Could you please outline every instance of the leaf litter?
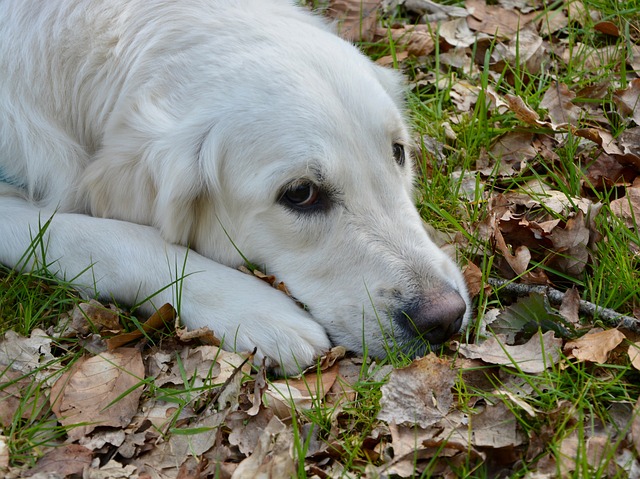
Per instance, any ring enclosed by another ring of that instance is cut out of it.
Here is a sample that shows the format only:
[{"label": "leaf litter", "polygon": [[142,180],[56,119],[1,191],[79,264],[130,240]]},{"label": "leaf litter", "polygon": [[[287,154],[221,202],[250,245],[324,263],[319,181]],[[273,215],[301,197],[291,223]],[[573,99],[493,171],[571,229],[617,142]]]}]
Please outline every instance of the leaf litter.
[{"label": "leaf litter", "polygon": [[[608,45],[566,44],[564,32],[570,25],[595,23],[595,31],[614,39],[622,35],[618,24],[601,18],[581,2],[557,2],[548,8],[538,1],[500,0],[489,5],[479,0],[468,0],[458,7],[423,0],[330,1],[325,13],[338,21],[338,30],[350,40],[383,44],[392,38],[396,52],[378,57],[383,66],[430,58],[437,49],[441,65],[467,74],[446,76],[418,67],[409,87],[448,89],[456,112],[442,121],[448,142],[458,139],[452,126],[464,124],[480,107],[499,125],[502,117],[514,119],[480,154],[474,171],[454,172],[472,201],[482,201],[486,212],[464,226],[490,245],[470,261],[464,273],[473,295],[496,295],[514,285],[524,289],[513,294],[508,306],[485,310],[475,338],[458,338],[441,357],[432,353],[398,369],[347,355],[342,348],[333,349],[316,367],[295,378],[271,378],[263,367],[251,367],[252,352],[227,353],[209,330],[181,330],[174,309],[167,305],[132,332],[121,326],[122,310],[94,302],[80,303],[56,328],[34,329],[28,338],[7,330],[0,344],[0,420],[7,435],[17,421],[47,420],[52,430],[25,457],[16,455],[12,436],[0,436],[0,470],[7,477],[27,476],[153,478],[178,477],[276,478],[297,476],[302,469],[308,477],[454,477],[460,465],[484,466],[489,476],[502,477],[523,461],[529,464],[528,478],[569,477],[586,464],[596,470],[608,456],[604,477],[640,477],[640,399],[610,405],[615,424],[604,424],[595,413],[579,417],[570,400],[558,400],[552,409],[539,407],[548,373],[589,366],[604,382],[620,363],[640,370],[638,319],[613,313],[608,321],[617,328],[603,330],[594,324],[603,308],[590,309],[576,288],[563,293],[550,288],[559,277],[579,278],[592,262],[592,247],[603,239],[595,219],[602,220],[603,206],[587,189],[618,192],[607,212],[637,234],[640,211],[640,109],[640,78],[624,82],[618,74],[582,87],[555,80],[535,105],[499,83],[516,84],[510,65],[532,74],[547,74],[549,57],[561,65],[579,59],[593,71],[607,64],[625,65],[640,71],[638,37],[632,38],[626,50]],[[537,178],[560,160],[555,152],[572,138],[577,139],[576,160],[586,167],[579,195],[568,195],[560,181],[555,189]],[[369,413],[371,424],[363,427],[358,417],[364,405],[359,389],[381,384],[379,404]],[[486,283],[480,267],[488,257],[505,283]],[[428,168],[441,166],[448,146],[426,136],[420,142],[441,153]],[[383,17],[401,10],[415,21],[382,24]],[[352,457],[342,440],[355,432],[359,437],[359,452]],[[286,285],[258,271],[247,271],[287,294]],[[560,418],[571,423],[564,437],[557,437],[552,425]],[[527,171],[531,179],[516,190],[504,187]],[[537,430],[523,428],[522,416],[542,422]],[[321,409],[326,414],[322,428],[310,417]],[[612,117],[627,127],[617,135],[611,127]],[[480,88],[482,71],[489,77],[486,87]],[[469,246],[463,238],[455,238],[461,248]],[[548,449],[553,438],[558,454]]]}]

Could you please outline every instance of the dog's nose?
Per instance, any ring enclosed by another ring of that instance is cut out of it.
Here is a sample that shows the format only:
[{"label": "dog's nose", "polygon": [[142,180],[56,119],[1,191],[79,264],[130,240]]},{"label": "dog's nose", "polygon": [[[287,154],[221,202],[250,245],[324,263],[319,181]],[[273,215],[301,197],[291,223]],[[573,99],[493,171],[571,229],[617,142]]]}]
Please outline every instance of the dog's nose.
[{"label": "dog's nose", "polygon": [[430,294],[428,298],[415,301],[408,306],[397,319],[400,326],[413,337],[419,336],[430,344],[436,345],[444,342],[460,330],[467,307],[465,301],[459,293],[451,288],[434,294]]}]

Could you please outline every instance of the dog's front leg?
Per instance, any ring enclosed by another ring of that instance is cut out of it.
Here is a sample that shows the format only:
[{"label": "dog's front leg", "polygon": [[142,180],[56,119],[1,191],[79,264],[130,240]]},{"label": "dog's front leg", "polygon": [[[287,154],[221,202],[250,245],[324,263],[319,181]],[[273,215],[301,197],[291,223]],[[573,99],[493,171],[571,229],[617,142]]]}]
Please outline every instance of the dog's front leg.
[{"label": "dog's front leg", "polygon": [[[258,347],[256,362],[266,358],[269,365],[291,374],[312,363],[315,357],[331,346],[324,329],[285,295],[253,277],[214,262],[186,248],[165,242],[155,228],[130,223],[75,214],[55,214],[34,249],[29,247],[52,215],[40,211],[21,199],[0,197],[0,262],[12,267],[32,269],[36,264],[46,262],[49,270],[61,278],[72,280],[84,296],[113,298],[128,305],[140,304],[140,310],[147,314],[168,301],[178,307],[183,322],[190,328],[206,326],[222,339],[226,348],[246,351]],[[25,251],[30,251],[30,256],[24,256]]]}]

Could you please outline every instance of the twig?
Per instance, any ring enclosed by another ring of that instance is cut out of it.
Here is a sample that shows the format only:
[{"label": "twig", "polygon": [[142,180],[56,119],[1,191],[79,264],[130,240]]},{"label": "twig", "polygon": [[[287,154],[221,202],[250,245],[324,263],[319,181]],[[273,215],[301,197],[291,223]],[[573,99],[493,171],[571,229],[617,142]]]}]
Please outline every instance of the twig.
[{"label": "twig", "polygon": [[[612,309],[602,307],[588,301],[581,299],[579,303],[579,312],[590,317],[600,319],[604,322],[613,326],[627,329],[640,334],[640,320],[633,317],[623,315]],[[565,293],[550,287],[537,285],[522,284],[494,278],[489,278],[489,284],[506,292],[507,293],[519,296],[525,296],[531,293],[537,293],[546,295],[552,304],[561,304]]]}]

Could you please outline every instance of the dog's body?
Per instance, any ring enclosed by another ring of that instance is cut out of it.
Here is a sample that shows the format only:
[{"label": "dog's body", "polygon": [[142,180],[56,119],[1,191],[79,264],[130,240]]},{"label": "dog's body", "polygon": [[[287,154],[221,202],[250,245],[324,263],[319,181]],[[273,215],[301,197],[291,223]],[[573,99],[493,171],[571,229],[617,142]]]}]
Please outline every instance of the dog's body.
[{"label": "dog's body", "polygon": [[[332,342],[375,355],[385,355],[385,343],[395,340],[401,345],[421,334],[432,343],[440,343],[466,323],[470,307],[461,274],[452,261],[429,240],[413,203],[411,161],[406,150],[411,138],[401,113],[401,82],[395,73],[378,67],[330,31],[321,19],[284,2],[257,0],[0,0],[0,262],[17,267],[40,225],[56,212],[46,232],[47,260],[58,274],[86,287],[84,294],[107,296],[133,305],[157,293],[140,307],[147,312],[166,301],[179,301],[182,320],[190,327],[208,326],[231,347],[246,351],[258,346],[258,356],[290,372],[308,364]],[[306,313],[280,292],[234,269],[243,263],[243,256],[277,276],[310,311]],[[162,288],[186,274],[176,288]],[[36,250],[25,266],[30,268],[39,255]]]}]

